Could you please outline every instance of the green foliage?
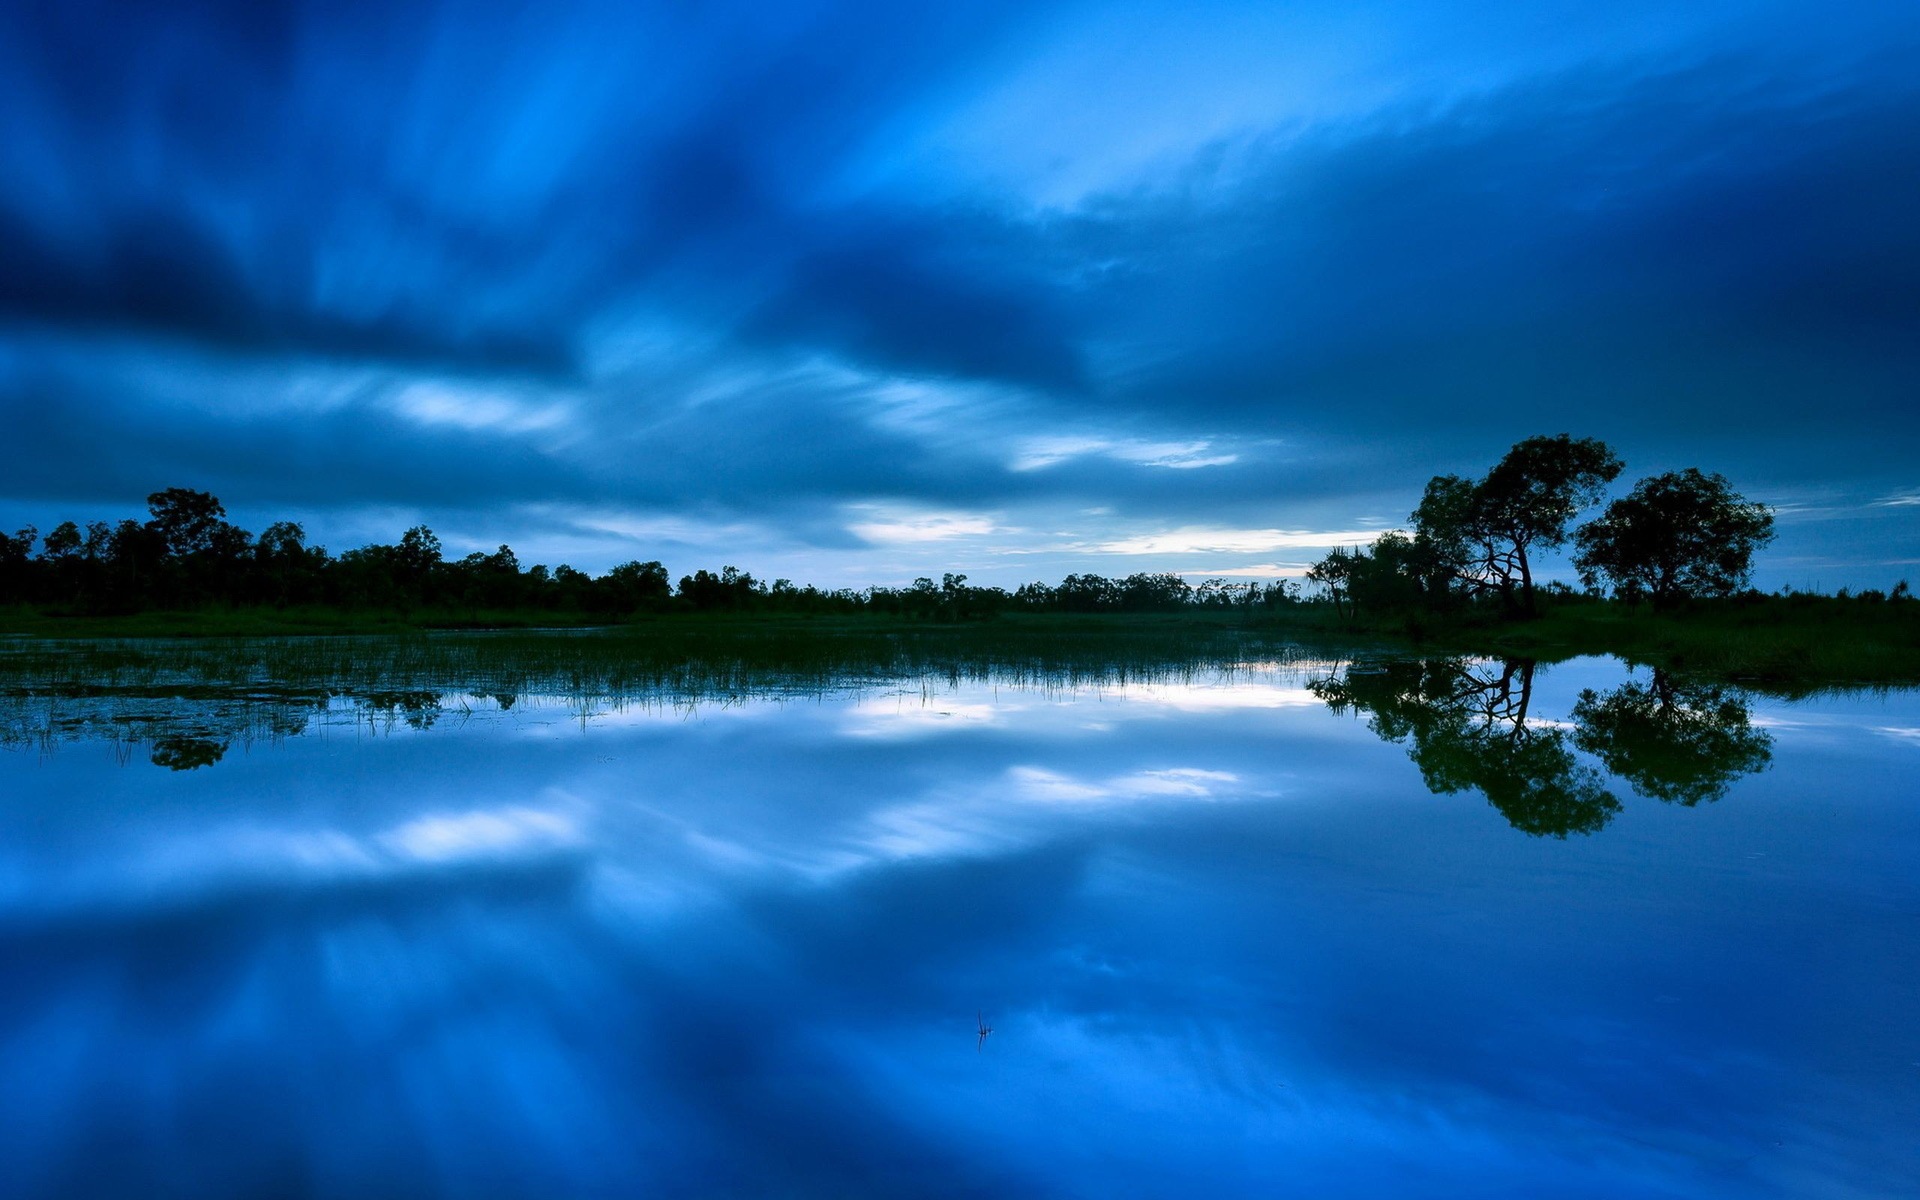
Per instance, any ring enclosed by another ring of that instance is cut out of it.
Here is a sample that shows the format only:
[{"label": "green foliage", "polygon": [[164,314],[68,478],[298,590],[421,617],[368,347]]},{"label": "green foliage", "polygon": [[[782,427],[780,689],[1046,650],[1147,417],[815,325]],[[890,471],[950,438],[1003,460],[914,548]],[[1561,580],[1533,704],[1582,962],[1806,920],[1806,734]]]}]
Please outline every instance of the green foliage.
[{"label": "green foliage", "polygon": [[1515,445],[1479,482],[1450,475],[1432,478],[1412,518],[1415,544],[1435,567],[1471,596],[1497,593],[1507,610],[1538,611],[1531,555],[1536,548],[1564,545],[1572,518],[1599,500],[1606,485],[1619,475],[1624,466],[1612,450],[1599,440],[1562,435],[1529,438]]},{"label": "green foliage", "polygon": [[225,521],[225,509],[217,499],[208,493],[182,488],[168,488],[147,497],[151,518],[149,526],[160,538],[169,554],[180,557],[209,552],[231,545],[234,540],[231,527]]},{"label": "green foliage", "polygon": [[[672,587],[666,567],[656,559],[643,562],[631,561],[615,566],[602,580],[595,603],[610,613],[627,613],[657,609],[665,605],[672,595]],[[584,592],[592,583],[583,573],[563,565],[556,574],[556,581],[575,592]]]},{"label": "green foliage", "polygon": [[1720,799],[1734,780],[1770,766],[1772,737],[1752,727],[1747,699],[1736,689],[1695,681],[1681,681],[1657,669],[1648,685],[1631,682],[1603,695],[1585,689],[1573,710],[1576,746],[1598,757],[1610,772],[1627,781],[1640,794],[1687,806]]},{"label": "green foliage", "polygon": [[1606,581],[1621,598],[1632,601],[1647,597],[1661,609],[1691,598],[1730,595],[1744,587],[1750,575],[1754,552],[1773,537],[1773,516],[1765,505],[1745,500],[1723,476],[1690,468],[1642,479],[1629,495],[1613,502],[1602,517],[1578,531],[1575,565],[1589,586]]},{"label": "green foliage", "polygon": [[1654,670],[1650,684],[1632,680],[1605,693],[1584,690],[1571,713],[1571,728],[1530,720],[1535,666],[1531,659],[1508,658],[1495,665],[1443,658],[1358,666],[1308,685],[1336,711],[1366,714],[1370,728],[1384,740],[1405,743],[1431,791],[1444,794],[1478,790],[1518,829],[1530,834],[1560,837],[1597,832],[1621,810],[1604,774],[1581,761],[1574,750],[1593,755],[1609,773],[1643,795],[1686,806],[1722,798],[1734,781],[1771,764],[1771,737],[1752,726],[1748,701],[1740,689]]},{"label": "green foliage", "polygon": [[1602,441],[1561,435],[1526,439],[1513,447],[1480,481],[1449,474],[1431,478],[1411,519],[1413,534],[1385,533],[1367,551],[1339,548],[1309,569],[1307,579],[1321,588],[1337,611],[1347,614],[1434,614],[1484,597],[1497,597],[1506,612],[1538,613],[1538,594],[1531,556],[1536,549],[1564,545],[1572,518],[1597,501],[1622,468],[1620,460]]},{"label": "green foliage", "polygon": [[1349,618],[1360,614],[1385,615],[1437,608],[1442,602],[1446,585],[1430,547],[1397,531],[1382,535],[1369,547],[1338,547],[1308,569],[1306,579],[1321,588],[1338,613]]},{"label": "green foliage", "polygon": [[1535,665],[1527,660],[1509,660],[1491,671],[1457,658],[1387,664],[1317,681],[1309,688],[1336,711],[1367,713],[1370,728],[1386,741],[1405,742],[1429,789],[1442,795],[1477,790],[1519,830],[1537,836],[1589,835],[1604,827],[1621,808],[1598,772],[1576,760],[1566,730],[1528,722]]}]

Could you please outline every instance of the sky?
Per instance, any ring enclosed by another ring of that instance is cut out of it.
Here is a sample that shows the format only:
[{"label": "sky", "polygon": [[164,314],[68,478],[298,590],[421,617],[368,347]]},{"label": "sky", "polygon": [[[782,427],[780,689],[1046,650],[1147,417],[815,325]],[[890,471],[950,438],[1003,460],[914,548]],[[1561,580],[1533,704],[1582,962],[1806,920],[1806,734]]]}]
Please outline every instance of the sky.
[{"label": "sky", "polygon": [[1777,507],[1781,534],[1756,573],[1761,586],[1885,586],[1920,569],[1920,6],[1894,3],[1668,2],[905,4],[197,0],[160,6],[7,0],[0,26],[0,526],[131,516],[167,485],[213,491],[248,528],[291,517],[336,552],[429,523],[455,555],[509,541],[522,559],[600,570],[633,558],[855,587],[953,570],[1006,586],[1082,570],[1270,578],[1404,522],[1429,475],[1481,472],[1519,438],[1558,431],[1607,439],[1638,476],[1696,464]]}]

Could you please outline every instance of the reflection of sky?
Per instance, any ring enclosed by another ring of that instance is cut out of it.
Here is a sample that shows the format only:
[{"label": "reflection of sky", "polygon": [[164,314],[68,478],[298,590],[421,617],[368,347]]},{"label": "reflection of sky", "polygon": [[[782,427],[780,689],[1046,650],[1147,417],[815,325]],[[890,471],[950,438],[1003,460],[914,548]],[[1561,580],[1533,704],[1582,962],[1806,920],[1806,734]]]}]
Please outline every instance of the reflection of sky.
[{"label": "reflection of sky", "polygon": [[[365,1194],[370,1180],[398,1192],[715,1194],[1777,1196],[1898,1194],[1919,1182],[1920,1045],[1907,1018],[1920,991],[1912,776],[1920,703],[1906,696],[1763,706],[1777,741],[1774,768],[1691,810],[1629,795],[1615,823],[1593,838],[1528,839],[1471,796],[1429,796],[1400,748],[1302,698],[1299,678],[1278,673],[1197,685],[1054,692],[990,686],[604,714],[583,724],[539,705],[382,737],[330,726],[184,774],[113,762],[82,747],[0,756],[0,1154],[27,1193],[146,1191]],[[1606,667],[1576,663],[1542,676],[1538,711],[1563,715],[1580,687],[1611,683]],[[975,1010],[997,1030],[976,1053]]]}]

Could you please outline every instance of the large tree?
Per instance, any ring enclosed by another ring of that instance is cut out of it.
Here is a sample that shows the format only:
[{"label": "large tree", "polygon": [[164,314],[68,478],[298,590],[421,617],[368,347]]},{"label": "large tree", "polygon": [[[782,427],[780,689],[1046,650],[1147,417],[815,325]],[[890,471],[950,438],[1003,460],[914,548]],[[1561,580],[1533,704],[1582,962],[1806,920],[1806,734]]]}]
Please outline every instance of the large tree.
[{"label": "large tree", "polygon": [[1772,514],[1766,505],[1744,499],[1722,475],[1690,469],[1653,476],[1639,482],[1629,495],[1613,502],[1603,516],[1581,528],[1575,536],[1579,548],[1574,563],[1589,586],[1604,580],[1624,599],[1650,598],[1656,607],[1668,607],[1688,598],[1727,595],[1745,585],[1750,575],[1754,552],[1774,536]]},{"label": "large tree", "polygon": [[1498,593],[1508,610],[1536,611],[1532,551],[1564,545],[1572,518],[1599,500],[1607,484],[1619,476],[1624,464],[1603,441],[1564,435],[1534,437],[1516,444],[1482,480],[1450,475],[1433,478],[1412,517],[1418,545],[1472,594]]},{"label": "large tree", "polygon": [[229,540],[226,512],[220,501],[209,493],[183,488],[169,488],[148,496],[148,504],[152,519],[147,526],[163,539],[168,553],[180,557],[215,550]]}]

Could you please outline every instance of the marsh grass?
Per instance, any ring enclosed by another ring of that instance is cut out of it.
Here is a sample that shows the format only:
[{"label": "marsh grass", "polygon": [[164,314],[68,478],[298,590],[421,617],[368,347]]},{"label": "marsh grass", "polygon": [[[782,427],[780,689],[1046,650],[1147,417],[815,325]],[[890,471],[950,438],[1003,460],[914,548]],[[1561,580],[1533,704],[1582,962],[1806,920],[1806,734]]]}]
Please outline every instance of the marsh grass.
[{"label": "marsh grass", "polygon": [[1732,683],[1776,695],[1797,696],[1838,689],[1920,685],[1920,603],[1847,600],[1830,597],[1766,597],[1758,600],[1702,603],[1680,612],[1661,613],[1619,605],[1575,602],[1550,608],[1537,620],[1506,623],[1435,625],[1419,630],[1417,644],[1436,649],[1557,661],[1581,655],[1604,654],[1694,677]]}]

